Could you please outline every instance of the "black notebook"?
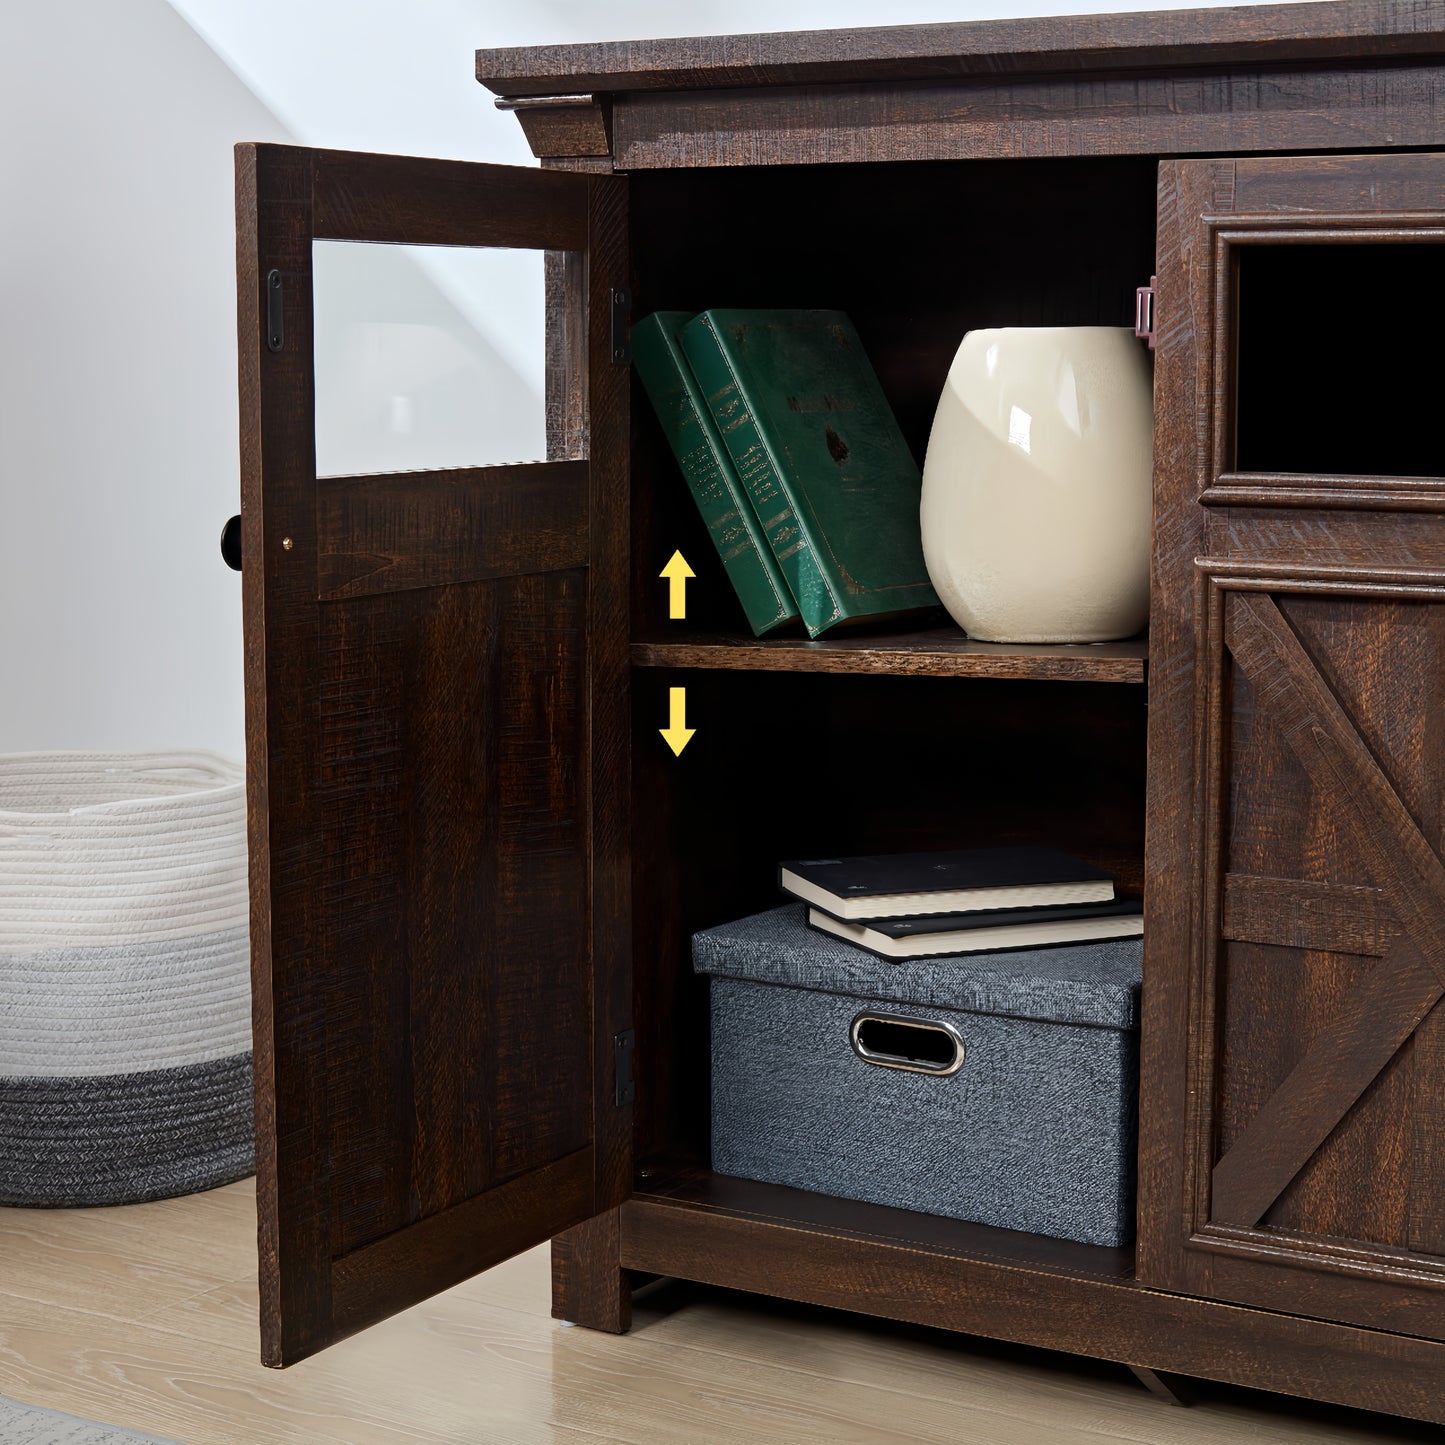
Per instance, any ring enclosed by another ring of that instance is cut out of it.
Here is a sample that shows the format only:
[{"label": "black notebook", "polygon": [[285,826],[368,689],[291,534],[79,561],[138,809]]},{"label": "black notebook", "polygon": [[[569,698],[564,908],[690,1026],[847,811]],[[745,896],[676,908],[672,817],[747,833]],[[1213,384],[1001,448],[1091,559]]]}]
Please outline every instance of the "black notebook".
[{"label": "black notebook", "polygon": [[1142,901],[1124,898],[1100,904],[987,911],[906,919],[849,922],[837,919],[813,907],[808,912],[811,927],[835,935],[890,960],[1053,946],[1080,942],[1124,938],[1143,934]]},{"label": "black notebook", "polygon": [[781,889],[841,920],[869,920],[990,910],[1103,903],[1113,899],[1115,875],[1058,850],[1023,846],[936,852],[793,861],[780,865]]}]

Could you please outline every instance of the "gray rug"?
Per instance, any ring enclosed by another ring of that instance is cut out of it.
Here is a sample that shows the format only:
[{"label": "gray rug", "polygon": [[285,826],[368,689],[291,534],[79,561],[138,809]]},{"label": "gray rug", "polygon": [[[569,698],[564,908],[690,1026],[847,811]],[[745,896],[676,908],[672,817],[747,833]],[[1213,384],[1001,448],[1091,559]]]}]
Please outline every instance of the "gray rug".
[{"label": "gray rug", "polygon": [[136,1445],[177,1445],[177,1442],[162,1441],[157,1437],[85,1420],[74,1416],[29,1406],[0,1396],[0,1441],[7,1445]]}]

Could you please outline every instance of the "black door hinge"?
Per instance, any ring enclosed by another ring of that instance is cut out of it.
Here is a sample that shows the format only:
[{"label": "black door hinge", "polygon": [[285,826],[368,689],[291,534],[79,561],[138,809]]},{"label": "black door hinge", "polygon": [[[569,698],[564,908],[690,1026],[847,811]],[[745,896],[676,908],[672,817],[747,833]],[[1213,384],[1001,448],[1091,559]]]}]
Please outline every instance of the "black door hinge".
[{"label": "black door hinge", "polygon": [[1143,340],[1151,351],[1155,349],[1157,340],[1156,321],[1156,294],[1157,276],[1153,276],[1147,286],[1136,288],[1136,305],[1135,336]]},{"label": "black door hinge", "polygon": [[280,352],[284,344],[284,325],[282,275],[279,269],[273,269],[268,272],[266,284],[266,338],[269,351]]},{"label": "black door hinge", "polygon": [[611,320],[610,331],[611,358],[614,364],[625,364],[631,361],[629,318],[631,295],[629,288],[611,288]]},{"label": "black door hinge", "polygon": [[634,1030],[628,1029],[616,1034],[614,1041],[615,1103],[620,1107],[635,1102],[635,1085],[633,1077]]}]

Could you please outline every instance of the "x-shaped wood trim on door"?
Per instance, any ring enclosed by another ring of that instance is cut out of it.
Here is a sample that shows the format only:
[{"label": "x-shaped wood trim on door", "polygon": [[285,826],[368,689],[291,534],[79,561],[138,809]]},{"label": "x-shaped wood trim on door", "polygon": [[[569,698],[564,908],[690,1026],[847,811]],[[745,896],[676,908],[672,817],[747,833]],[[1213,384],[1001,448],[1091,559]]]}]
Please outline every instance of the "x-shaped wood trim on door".
[{"label": "x-shaped wood trim on door", "polygon": [[1254,1227],[1445,992],[1445,868],[1346,711],[1274,600],[1265,591],[1234,591],[1226,608],[1224,642],[1250,682],[1261,710],[1266,711],[1312,780],[1351,806],[1358,825],[1357,839],[1401,928],[1379,962],[1342,1002],[1335,1022],[1315,1038],[1307,1052],[1213,1168],[1210,1222],[1240,1228]]}]

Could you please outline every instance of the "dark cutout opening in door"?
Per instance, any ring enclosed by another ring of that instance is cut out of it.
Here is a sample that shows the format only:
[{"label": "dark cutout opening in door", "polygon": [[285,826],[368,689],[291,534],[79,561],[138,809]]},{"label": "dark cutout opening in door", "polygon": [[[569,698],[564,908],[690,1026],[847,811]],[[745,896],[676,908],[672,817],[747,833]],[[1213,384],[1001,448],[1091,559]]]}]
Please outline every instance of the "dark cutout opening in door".
[{"label": "dark cutout opening in door", "polygon": [[1357,244],[1245,245],[1238,250],[1238,317],[1236,367],[1236,471],[1372,476],[1445,476],[1445,445],[1438,423],[1445,370],[1441,347],[1445,318],[1445,244]]}]

